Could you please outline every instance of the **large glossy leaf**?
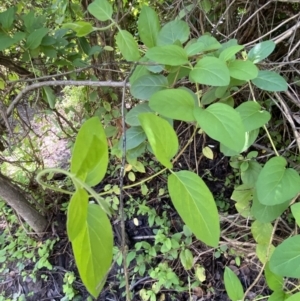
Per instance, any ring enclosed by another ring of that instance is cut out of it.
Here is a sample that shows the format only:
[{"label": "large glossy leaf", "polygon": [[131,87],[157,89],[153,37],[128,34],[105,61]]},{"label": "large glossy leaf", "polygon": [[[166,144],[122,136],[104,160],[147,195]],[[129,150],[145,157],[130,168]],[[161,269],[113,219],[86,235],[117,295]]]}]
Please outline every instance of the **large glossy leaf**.
[{"label": "large glossy leaf", "polygon": [[256,184],[257,196],[260,203],[268,206],[281,204],[286,202],[286,201],[290,200],[300,192],[300,178],[298,174],[295,170],[290,168],[286,168],[287,162],[283,157],[273,157],[266,163],[258,177],[257,183]]},{"label": "large glossy leaf", "polygon": [[73,241],[85,227],[86,219],[87,221],[88,206],[88,202],[89,198],[87,193],[84,188],[79,188],[81,189],[76,190],[71,199],[68,207],[67,220],[67,229],[68,237],[70,241]]},{"label": "large glossy leaf", "polygon": [[230,81],[230,76],[229,71],[224,61],[214,57],[204,57],[198,61],[194,68],[190,73],[190,80],[197,83],[214,86],[225,86],[229,85]]},{"label": "large glossy leaf", "polygon": [[230,76],[239,80],[250,80],[256,78],[258,74],[258,68],[250,61],[235,60],[231,62],[230,62],[228,66],[229,72],[230,72]]},{"label": "large glossy leaf", "polygon": [[167,88],[168,87],[168,83],[167,78],[162,75],[157,75],[151,74],[149,75],[144,75],[139,78],[136,80],[134,82],[131,86],[130,90],[132,95],[137,98],[143,100],[149,100],[150,97],[156,92]]},{"label": "large glossy leaf", "polygon": [[187,91],[182,89],[168,89],[157,92],[151,96],[149,103],[151,109],[166,117],[173,119],[185,121],[194,121],[195,119],[193,112],[195,107],[195,103],[194,99],[191,94]]},{"label": "large glossy leaf", "polygon": [[177,40],[183,43],[187,41],[189,37],[190,31],[189,27],[187,23],[181,20],[174,20],[164,25],[158,34],[157,39],[157,45],[160,46],[166,45],[170,45],[177,41]]},{"label": "large glossy leaf", "polygon": [[256,102],[252,101],[248,101],[243,103],[236,108],[236,111],[238,111],[242,118],[245,129],[247,132],[252,130],[257,129],[264,125],[269,121],[271,117],[270,113],[264,110],[262,110],[261,106]]},{"label": "large glossy leaf", "polygon": [[117,35],[116,38],[116,42],[122,54],[127,61],[138,61],[140,57],[138,46],[137,42],[135,40],[132,35],[132,34],[125,30],[120,30]]},{"label": "large glossy leaf", "polygon": [[300,278],[300,235],[297,235],[286,239],[278,246],[277,246],[270,259],[269,267],[272,272],[278,275],[286,277],[296,278]]},{"label": "large glossy leaf", "polygon": [[224,280],[225,288],[230,300],[235,301],[239,301],[243,299],[244,293],[242,285],[239,279],[236,275],[230,268],[226,267],[225,266]]},{"label": "large glossy leaf", "polygon": [[97,19],[101,21],[106,21],[111,19],[113,11],[112,5],[106,0],[96,0],[94,1],[88,5],[88,9],[89,13],[95,17]]},{"label": "large glossy leaf", "polygon": [[147,6],[143,6],[138,20],[138,30],[141,40],[146,46],[150,48],[155,46],[156,44],[157,36],[160,30],[160,24],[158,16],[156,12],[151,8]]},{"label": "large glossy leaf", "polygon": [[104,130],[100,121],[98,117],[93,117],[85,122],[82,126],[77,136],[75,143],[71,160],[71,172],[77,176],[90,185],[93,186],[99,183],[103,178],[106,172],[108,164],[108,148],[107,141]]},{"label": "large glossy leaf", "polygon": [[130,125],[131,126],[140,126],[140,122],[138,118],[138,115],[142,113],[149,112],[153,112],[153,111],[149,106],[148,102],[144,102],[137,105],[133,108],[126,114],[125,119],[126,123]]},{"label": "large glossy leaf", "polygon": [[290,201],[288,201],[284,203],[278,205],[268,206],[262,204],[258,201],[256,193],[254,193],[252,206],[251,209],[251,213],[258,221],[268,223],[266,222],[271,222],[281,215],[289,206]]},{"label": "large glossy leaf", "polygon": [[99,206],[94,204],[88,204],[88,212],[86,222],[82,230],[72,242],[72,246],[77,267],[81,278],[86,288],[93,297],[97,298],[105,282],[107,274],[112,262],[113,248],[113,233],[109,219]]},{"label": "large glossy leaf", "polygon": [[[138,126],[134,126],[126,130],[126,150],[134,149],[136,147],[146,140],[146,135],[142,127]],[[120,142],[120,147],[122,150],[123,141],[123,137],[121,137]]]},{"label": "large glossy leaf", "polygon": [[48,33],[49,29],[45,28],[39,28],[41,29],[37,29],[28,35],[25,46],[26,48],[31,50],[35,49],[41,44],[42,40],[47,33]]},{"label": "large glossy leaf", "polygon": [[194,109],[194,115],[198,123],[203,130],[212,138],[220,142],[231,149],[238,152],[241,151],[245,143],[245,132],[243,123],[240,116],[234,109],[227,105],[219,103],[210,105],[206,110],[198,107]]},{"label": "large glossy leaf", "polygon": [[248,55],[248,59],[252,61],[255,64],[261,61],[266,58],[272,53],[275,48],[276,44],[271,40],[267,41],[264,41],[260,43],[255,45],[249,52]]},{"label": "large glossy leaf", "polygon": [[174,167],[170,161],[178,151],[178,139],[176,134],[174,130],[168,122],[152,113],[143,113],[139,115],[140,123],[145,132],[154,154],[158,160],[161,164],[168,168]]},{"label": "large glossy leaf", "polygon": [[189,171],[179,171],[171,174],[168,178],[168,188],[171,199],[177,211],[185,223],[198,239],[210,246],[215,247],[218,245],[220,234],[220,228],[218,212],[213,196],[207,186],[199,176]]},{"label": "large glossy leaf", "polygon": [[187,54],[184,50],[184,49],[176,45],[165,45],[163,46],[157,46],[149,49],[146,54],[146,57],[153,61],[157,63],[173,66],[177,66],[186,64],[189,62]]},{"label": "large glossy leaf", "polygon": [[280,75],[274,72],[265,70],[260,70],[257,77],[251,81],[251,82],[259,88],[263,90],[274,92],[279,91],[286,91],[288,87],[287,84],[286,80]]}]

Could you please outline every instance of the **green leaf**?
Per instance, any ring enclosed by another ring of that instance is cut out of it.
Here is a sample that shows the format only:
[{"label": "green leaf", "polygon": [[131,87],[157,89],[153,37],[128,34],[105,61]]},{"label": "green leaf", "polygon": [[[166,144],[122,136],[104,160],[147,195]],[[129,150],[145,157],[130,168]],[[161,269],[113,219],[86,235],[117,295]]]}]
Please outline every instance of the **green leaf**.
[{"label": "green leaf", "polygon": [[150,48],[155,46],[156,44],[157,37],[160,30],[160,24],[158,16],[156,12],[151,8],[147,6],[143,6],[138,20],[138,30],[141,40],[146,46]]},{"label": "green leaf", "polygon": [[256,78],[252,80],[252,83],[262,90],[264,90],[272,92],[283,91],[287,91],[288,86],[286,80],[280,75],[272,71],[260,70],[257,77]]},{"label": "green leaf", "polygon": [[88,203],[89,197],[85,189],[81,188],[77,190],[76,190],[71,199],[68,207],[67,220],[67,227],[68,237],[71,242],[76,238],[85,227],[88,211]]},{"label": "green leaf", "polygon": [[257,220],[253,222],[251,226],[251,230],[253,237],[258,244],[269,244],[271,237],[273,229],[271,223],[261,223],[261,222]]},{"label": "green leaf", "polygon": [[297,204],[293,204],[291,207],[291,209],[293,216],[294,217],[296,222],[299,227],[300,225],[300,203],[295,203]]},{"label": "green leaf", "polygon": [[190,31],[189,27],[187,23],[181,20],[174,20],[164,25],[158,34],[157,39],[157,45],[160,46],[166,45],[170,45],[177,41],[177,40],[183,43],[187,41],[189,37]]},{"label": "green leaf", "polygon": [[130,125],[131,126],[140,126],[140,122],[138,118],[138,115],[142,113],[151,112],[153,112],[152,108],[151,110],[148,103],[144,102],[139,104],[134,107],[126,114],[125,119],[126,123]]},{"label": "green leaf", "polygon": [[185,49],[188,55],[191,56],[208,51],[216,50],[220,48],[221,46],[221,44],[213,37],[206,35],[202,35],[197,41],[193,42],[189,42],[185,47]]},{"label": "green leaf", "polygon": [[286,168],[287,162],[283,157],[273,157],[266,163],[258,177],[257,183],[256,184],[257,196],[260,203],[268,206],[282,204],[296,196],[300,191],[300,178],[298,174],[295,170],[290,168]]},{"label": "green leaf", "polygon": [[15,14],[16,8],[12,6],[5,11],[1,13],[0,14],[0,23],[2,24],[2,28],[7,30],[11,28],[13,24],[15,18]]},{"label": "green leaf", "polygon": [[267,123],[271,118],[271,117],[270,113],[266,111],[261,109],[261,107],[257,102],[251,101],[246,101],[236,108],[236,111],[238,111],[242,118],[245,129],[248,132],[261,127]]},{"label": "green leaf", "polygon": [[166,117],[173,119],[185,121],[189,122],[195,120],[193,113],[195,106],[194,98],[192,97],[190,93],[185,90],[181,89],[168,89],[159,91],[152,95],[149,101],[149,105],[151,109]]},{"label": "green leaf", "polygon": [[95,17],[97,19],[101,21],[104,21],[111,20],[113,11],[112,5],[106,0],[95,0],[95,1],[88,5],[88,9],[89,13]]},{"label": "green leaf", "polygon": [[120,30],[117,35],[116,38],[116,42],[122,54],[127,61],[138,61],[140,57],[140,55],[138,45],[134,38],[133,38],[132,34],[125,30]]},{"label": "green leaf", "polygon": [[214,199],[210,191],[202,179],[194,173],[187,171],[179,171],[171,174],[168,178],[168,188],[172,202],[173,202],[174,206],[184,222],[198,239],[210,246],[215,247],[218,245],[220,234],[220,228],[218,212]]},{"label": "green leaf", "polygon": [[242,50],[245,47],[241,45],[233,45],[221,51],[219,58],[224,61],[226,61],[230,60],[235,59],[235,54]]},{"label": "green leaf", "polygon": [[269,297],[268,301],[285,301],[287,297],[287,295],[282,289],[281,291],[277,291],[273,292],[271,296]]},{"label": "green leaf", "polygon": [[146,57],[153,61],[157,63],[173,66],[177,66],[186,64],[189,62],[188,59],[187,53],[180,47],[176,45],[165,45],[163,46],[157,46],[149,49],[146,53]]},{"label": "green leaf", "polygon": [[243,80],[248,80],[255,79],[258,75],[258,68],[250,61],[234,60],[229,63],[228,67],[230,74],[230,76],[236,79]]},{"label": "green leaf", "polygon": [[9,36],[1,32],[0,33],[0,51],[7,49],[14,44],[15,44],[15,40]]},{"label": "green leaf", "polygon": [[271,271],[277,275],[294,278],[300,278],[300,235],[295,235],[297,236],[290,237],[284,240],[281,244],[277,246],[270,259],[269,267]]},{"label": "green leaf", "polygon": [[236,202],[235,206],[240,215],[246,218],[250,217],[251,215],[250,206],[250,202],[253,198],[253,190],[251,186],[245,184],[239,185],[241,186],[236,187],[231,197],[232,200],[236,201]]},{"label": "green leaf", "polygon": [[283,287],[284,283],[284,281],[283,277],[275,274],[270,270],[269,266],[269,262],[268,262],[265,267],[264,272],[266,281],[269,287],[272,291],[281,291]]},{"label": "green leaf", "polygon": [[113,248],[113,234],[110,222],[107,216],[99,206],[94,204],[89,204],[87,217],[85,225],[80,232],[72,242],[72,246],[77,267],[81,278],[85,286],[91,295],[96,298],[98,297],[105,282],[105,279],[112,262]]},{"label": "green leaf", "polygon": [[[146,135],[142,127],[138,126],[134,126],[129,129],[126,130],[126,150],[134,149],[136,147],[146,140]],[[121,137],[120,142],[120,147],[122,150],[123,141],[123,137]]]},{"label": "green leaf", "polygon": [[93,117],[86,121],[82,126],[77,136],[75,143],[71,160],[71,172],[91,186],[98,184],[103,178],[107,170],[108,162],[108,148],[107,141],[104,130],[100,121],[98,117]]},{"label": "green leaf", "polygon": [[248,59],[254,63],[255,64],[263,60],[269,56],[274,50],[276,45],[272,40],[268,40],[270,41],[265,41],[255,45],[249,52],[248,55]]},{"label": "green leaf", "polygon": [[227,86],[230,82],[230,78],[229,71],[225,63],[221,60],[217,58],[213,57],[205,57],[200,59],[190,73],[190,80],[197,83],[214,86]]},{"label": "green leaf", "polygon": [[46,87],[43,87],[43,95],[45,99],[46,99],[48,103],[50,108],[54,110],[56,97],[52,88],[48,86],[44,86]]},{"label": "green leaf", "polygon": [[240,115],[232,108],[227,105],[219,103],[210,105],[206,110],[198,107],[194,109],[194,115],[198,123],[203,130],[212,138],[220,142],[231,149],[237,151],[237,152],[241,151],[245,143],[245,132],[243,124]]},{"label": "green leaf", "polygon": [[25,46],[27,49],[31,49],[31,50],[35,49],[41,44],[42,40],[46,34],[47,34],[49,30],[46,28],[35,29],[32,33],[31,32],[27,38]]},{"label": "green leaf", "polygon": [[252,208],[251,209],[251,213],[258,221],[268,223],[266,222],[271,222],[281,215],[289,206],[290,201],[288,201],[284,203],[278,205],[268,206],[262,204],[258,201],[256,193],[254,193],[253,200]]},{"label": "green leaf", "polygon": [[257,181],[259,175],[262,169],[262,167],[258,162],[254,161],[249,161],[248,164],[249,164],[247,170],[245,171],[241,171],[241,178],[243,183],[251,186],[254,187]]},{"label": "green leaf", "polygon": [[168,122],[152,113],[143,113],[139,115],[140,123],[145,132],[154,154],[158,160],[161,164],[168,168],[172,168],[173,165],[170,161],[178,151],[178,139],[176,133]]},{"label": "green leaf", "polygon": [[275,249],[276,248],[272,245],[269,246],[269,244],[258,244],[260,243],[256,244],[256,254],[261,263],[264,264],[268,262],[268,261]]},{"label": "green leaf", "polygon": [[[144,75],[150,75],[150,73],[147,68],[146,66],[141,65],[137,65],[133,73],[130,77],[129,81],[131,85],[138,79]],[[146,58],[144,57],[139,61],[146,61]]]},{"label": "green leaf", "polygon": [[243,299],[243,297],[244,293],[243,288],[239,279],[236,275],[230,268],[226,267],[225,266],[224,280],[225,288],[227,293],[229,297],[232,301],[239,301]]},{"label": "green leaf", "polygon": [[168,83],[167,78],[162,75],[155,75],[151,74],[149,75],[144,75],[134,81],[130,88],[131,94],[136,98],[143,100],[147,100],[156,92],[167,88],[168,87]]},{"label": "green leaf", "polygon": [[76,34],[78,37],[82,37],[85,36],[94,31],[94,29],[92,25],[88,22],[82,21],[76,21],[78,22],[70,23],[66,23],[62,25],[62,28],[65,28],[70,29],[76,32]]},{"label": "green leaf", "polygon": [[185,249],[180,252],[180,260],[185,270],[189,270],[193,267],[193,263],[194,259],[192,254],[190,250],[189,249]]},{"label": "green leaf", "polygon": [[295,294],[294,294],[286,299],[284,300],[287,301],[299,301],[300,299],[300,292],[299,292]]}]

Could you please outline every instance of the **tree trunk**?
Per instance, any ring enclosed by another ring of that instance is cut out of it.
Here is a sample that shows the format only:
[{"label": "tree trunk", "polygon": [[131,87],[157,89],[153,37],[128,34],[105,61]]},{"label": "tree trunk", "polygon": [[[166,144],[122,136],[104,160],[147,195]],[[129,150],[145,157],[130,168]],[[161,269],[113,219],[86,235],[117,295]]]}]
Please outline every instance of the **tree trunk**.
[{"label": "tree trunk", "polygon": [[3,176],[5,175],[0,174],[0,198],[2,199],[17,212],[32,229],[41,237],[47,226],[47,220],[35,209],[34,209],[26,199],[21,191],[18,186],[12,184],[8,177]]}]

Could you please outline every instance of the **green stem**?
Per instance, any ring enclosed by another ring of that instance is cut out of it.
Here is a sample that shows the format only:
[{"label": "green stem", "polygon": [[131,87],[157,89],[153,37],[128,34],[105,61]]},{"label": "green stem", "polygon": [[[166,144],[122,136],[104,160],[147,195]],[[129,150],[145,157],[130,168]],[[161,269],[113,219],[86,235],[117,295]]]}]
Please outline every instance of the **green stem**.
[{"label": "green stem", "polygon": [[109,29],[115,25],[116,25],[116,23],[113,19],[112,21],[113,22],[108,25],[104,27],[98,28],[94,28],[95,31],[104,31]]}]

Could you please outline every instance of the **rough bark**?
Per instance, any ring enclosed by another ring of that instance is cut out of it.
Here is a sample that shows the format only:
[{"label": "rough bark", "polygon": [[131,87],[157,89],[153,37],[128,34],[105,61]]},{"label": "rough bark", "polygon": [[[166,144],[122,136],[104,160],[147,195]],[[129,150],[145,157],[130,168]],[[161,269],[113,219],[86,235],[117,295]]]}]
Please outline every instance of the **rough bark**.
[{"label": "rough bark", "polygon": [[17,212],[32,229],[41,237],[47,226],[47,220],[35,209],[34,209],[26,199],[24,195],[21,191],[16,185],[12,184],[8,177],[3,176],[5,175],[0,174],[0,198],[2,199]]}]

